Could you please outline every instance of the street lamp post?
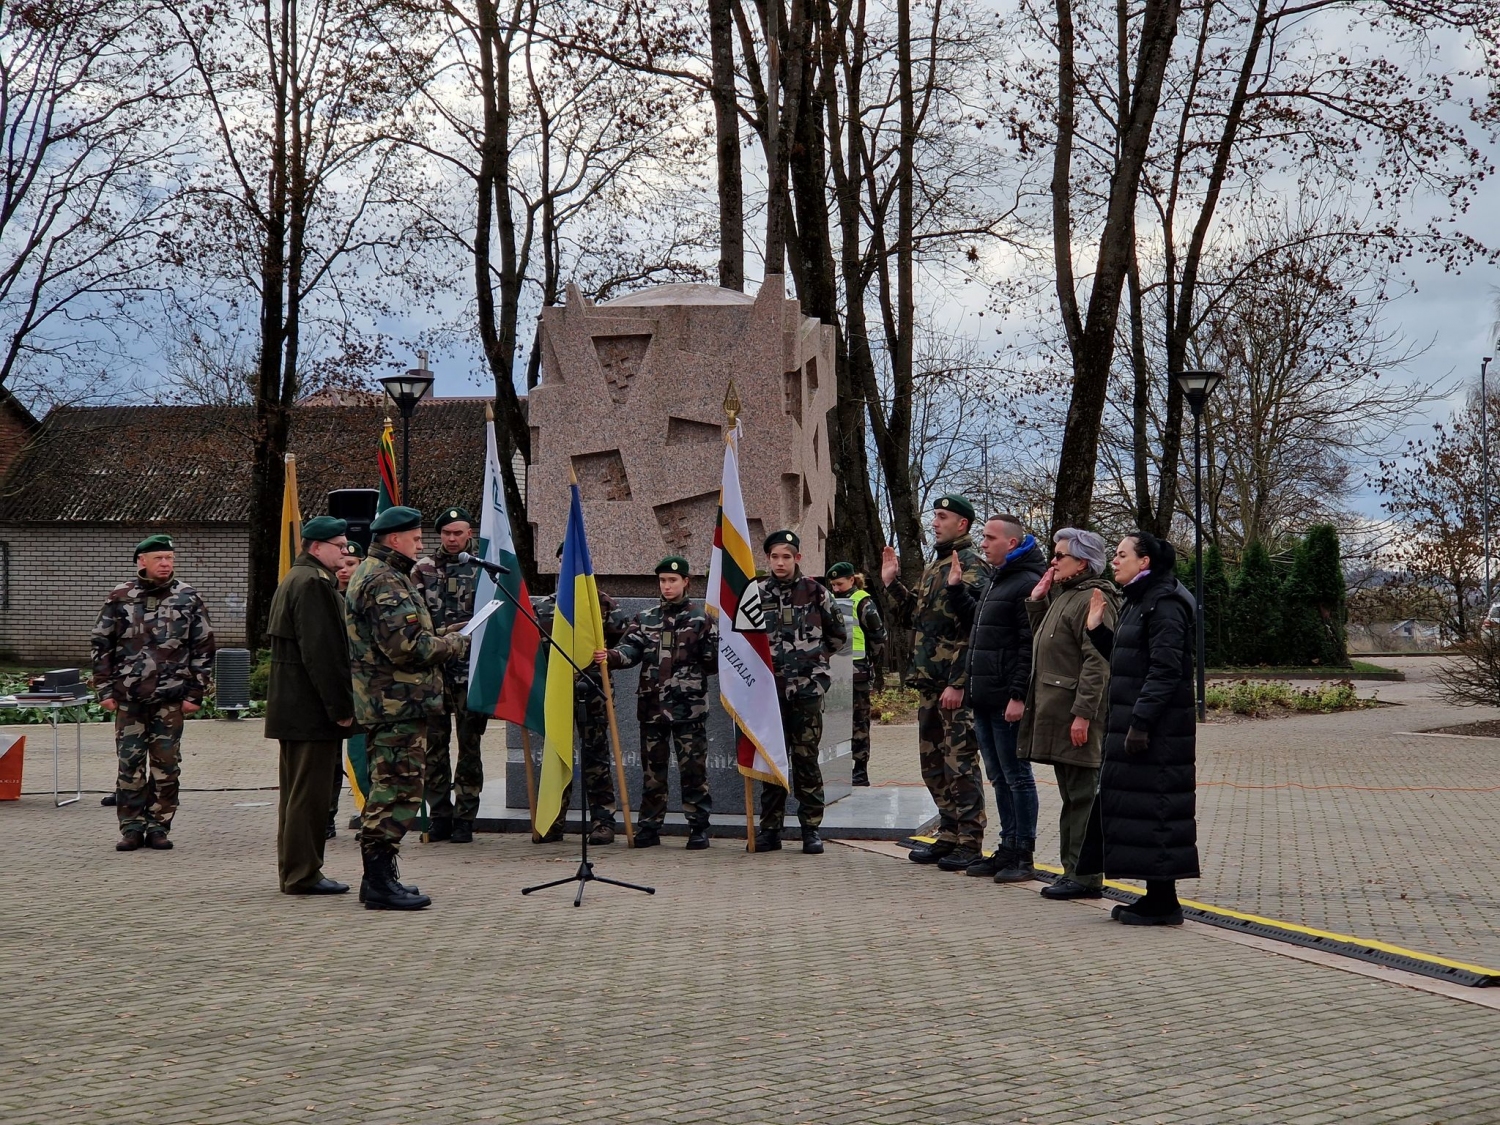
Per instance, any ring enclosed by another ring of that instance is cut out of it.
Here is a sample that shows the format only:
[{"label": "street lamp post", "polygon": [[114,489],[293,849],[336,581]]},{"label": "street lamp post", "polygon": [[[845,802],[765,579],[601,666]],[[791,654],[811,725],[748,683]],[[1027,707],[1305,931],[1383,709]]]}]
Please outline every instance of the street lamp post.
[{"label": "street lamp post", "polygon": [[1206,684],[1203,544],[1202,489],[1202,453],[1201,449],[1202,415],[1207,398],[1222,379],[1222,373],[1214,371],[1183,371],[1174,376],[1186,397],[1194,418],[1195,528],[1195,596],[1197,603],[1196,657],[1198,721],[1206,720]]},{"label": "street lamp post", "polygon": [[403,420],[401,503],[409,505],[410,431],[410,420],[416,406],[430,391],[434,380],[433,372],[427,366],[428,352],[420,351],[418,368],[407,370],[404,375],[388,377],[380,380],[388,395],[398,408]]},{"label": "street lamp post", "polygon": [[1490,488],[1489,455],[1487,409],[1487,367],[1494,357],[1483,357],[1481,366],[1480,394],[1481,432],[1481,487],[1482,545],[1484,560],[1484,587],[1485,615],[1488,616],[1490,606],[1493,602],[1490,541],[1490,512],[1489,508]]}]

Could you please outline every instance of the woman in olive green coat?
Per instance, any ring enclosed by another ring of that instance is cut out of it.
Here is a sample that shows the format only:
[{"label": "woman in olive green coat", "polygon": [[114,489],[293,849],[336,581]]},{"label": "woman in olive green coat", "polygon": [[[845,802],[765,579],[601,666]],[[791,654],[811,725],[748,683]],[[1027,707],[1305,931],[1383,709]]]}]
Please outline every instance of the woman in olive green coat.
[{"label": "woman in olive green coat", "polygon": [[1055,533],[1051,564],[1025,603],[1033,629],[1033,659],[1027,700],[1018,735],[1018,758],[1053,764],[1061,797],[1060,847],[1064,876],[1041,892],[1046,898],[1100,898],[1103,886],[1099,876],[1079,877],[1077,863],[1097,788],[1108,703],[1109,664],[1087,638],[1087,618],[1092,590],[1102,590],[1106,601],[1105,620],[1114,622],[1119,599],[1112,584],[1102,577],[1106,547],[1100,535],[1070,527]]}]

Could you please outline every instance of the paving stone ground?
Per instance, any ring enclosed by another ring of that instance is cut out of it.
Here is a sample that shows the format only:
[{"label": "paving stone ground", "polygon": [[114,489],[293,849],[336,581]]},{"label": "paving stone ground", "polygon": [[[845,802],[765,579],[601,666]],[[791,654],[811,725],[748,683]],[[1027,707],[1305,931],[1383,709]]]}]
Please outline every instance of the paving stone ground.
[{"label": "paving stone ground", "polygon": [[[571,872],[575,853],[509,837],[407,847],[402,874],[435,897],[431,911],[403,916],[362,911],[353,899],[288,899],[274,888],[273,750],[253,724],[190,724],[185,774],[188,792],[172,852],[114,853],[112,811],[87,802],[55,811],[49,795],[0,806],[10,846],[0,882],[0,946],[7,971],[0,999],[0,1123],[242,1123],[757,1122],[884,1123],[1353,1122],[1490,1125],[1500,1120],[1500,1013],[1234,944],[1195,924],[1167,932],[1123,929],[1105,913],[835,845],[820,859],[793,851],[751,857],[727,840],[706,851],[601,849],[599,873],[657,885],[655,897],[591,886],[579,911],[562,889],[522,898],[519,887]],[[1411,708],[1223,727],[1205,735],[1205,780],[1203,807],[1206,879],[1198,890],[1297,907],[1296,887],[1314,882],[1303,915],[1450,932],[1484,950],[1484,905],[1454,905],[1495,874],[1495,799],[1443,803],[1419,787],[1483,788],[1493,751],[1398,735],[1433,707],[1420,684],[1407,684]],[[1420,901],[1360,879],[1409,853],[1415,868],[1462,838],[1468,849],[1446,871],[1428,872]],[[85,785],[105,788],[111,760],[105,728],[90,729]],[[355,841],[347,831],[330,844],[329,874],[357,877]],[[876,756],[877,776],[898,782],[900,731],[884,730]],[[51,769],[35,727],[28,791]],[[1245,785],[1336,784],[1336,790],[1248,789]]]}]

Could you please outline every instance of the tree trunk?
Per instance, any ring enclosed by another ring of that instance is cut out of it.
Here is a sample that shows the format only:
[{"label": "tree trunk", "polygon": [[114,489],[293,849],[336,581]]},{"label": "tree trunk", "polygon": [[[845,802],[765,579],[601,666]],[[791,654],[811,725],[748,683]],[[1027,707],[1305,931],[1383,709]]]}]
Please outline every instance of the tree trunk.
[{"label": "tree trunk", "polygon": [[744,226],[743,193],[738,107],[735,81],[731,0],[708,0],[710,46],[712,61],[712,99],[715,111],[719,217],[719,285],[739,292],[744,290]]},{"label": "tree trunk", "polygon": [[[509,188],[510,58],[509,36],[502,33],[495,0],[478,0],[479,27],[477,36],[484,115],[484,126],[476,184],[477,199],[474,262],[477,315],[480,337],[495,386],[495,434],[503,486],[518,558],[527,581],[534,584],[538,579],[533,536],[522,491],[514,471],[514,457],[518,450],[528,466],[531,458],[529,433],[514,381],[514,364],[521,279],[518,272],[514,217]],[[492,276],[491,233],[498,214],[500,245],[500,302],[497,310]]]},{"label": "tree trunk", "polygon": [[1075,84],[1073,69],[1073,30],[1070,0],[1057,0],[1059,50],[1058,138],[1052,186],[1054,218],[1054,252],[1060,300],[1073,358],[1074,381],[1059,460],[1053,515],[1053,526],[1088,526],[1092,505],[1100,429],[1112,365],[1121,293],[1132,256],[1133,219],[1139,187],[1180,12],[1180,0],[1145,0],[1129,116],[1121,130],[1120,145],[1112,175],[1105,222],[1101,232],[1086,318],[1079,319],[1071,256],[1071,162]]}]

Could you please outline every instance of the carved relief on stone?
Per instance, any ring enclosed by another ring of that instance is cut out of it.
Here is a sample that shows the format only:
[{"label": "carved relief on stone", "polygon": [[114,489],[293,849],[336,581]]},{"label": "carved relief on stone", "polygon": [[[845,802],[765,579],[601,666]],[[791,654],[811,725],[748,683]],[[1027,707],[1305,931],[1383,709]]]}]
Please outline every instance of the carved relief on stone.
[{"label": "carved relief on stone", "polygon": [[596,453],[576,455],[572,457],[573,468],[579,479],[581,499],[588,501],[604,501],[623,502],[632,500],[631,488],[620,451],[616,449]]},{"label": "carved relief on stone", "polygon": [[646,334],[595,336],[593,342],[608,386],[611,399],[618,407],[627,402],[631,385],[641,372],[645,355],[652,337]]},{"label": "carved relief on stone", "polygon": [[783,377],[784,389],[784,404],[786,413],[792,417],[800,424],[803,416],[802,376],[800,371],[793,370],[785,372]]},{"label": "carved relief on stone", "polygon": [[666,442],[666,446],[685,445],[718,444],[724,440],[723,430],[720,425],[669,415]]},{"label": "carved relief on stone", "polygon": [[706,559],[711,548],[717,519],[718,493],[713,491],[659,505],[653,508],[661,533],[663,542],[670,552],[692,559]]}]

